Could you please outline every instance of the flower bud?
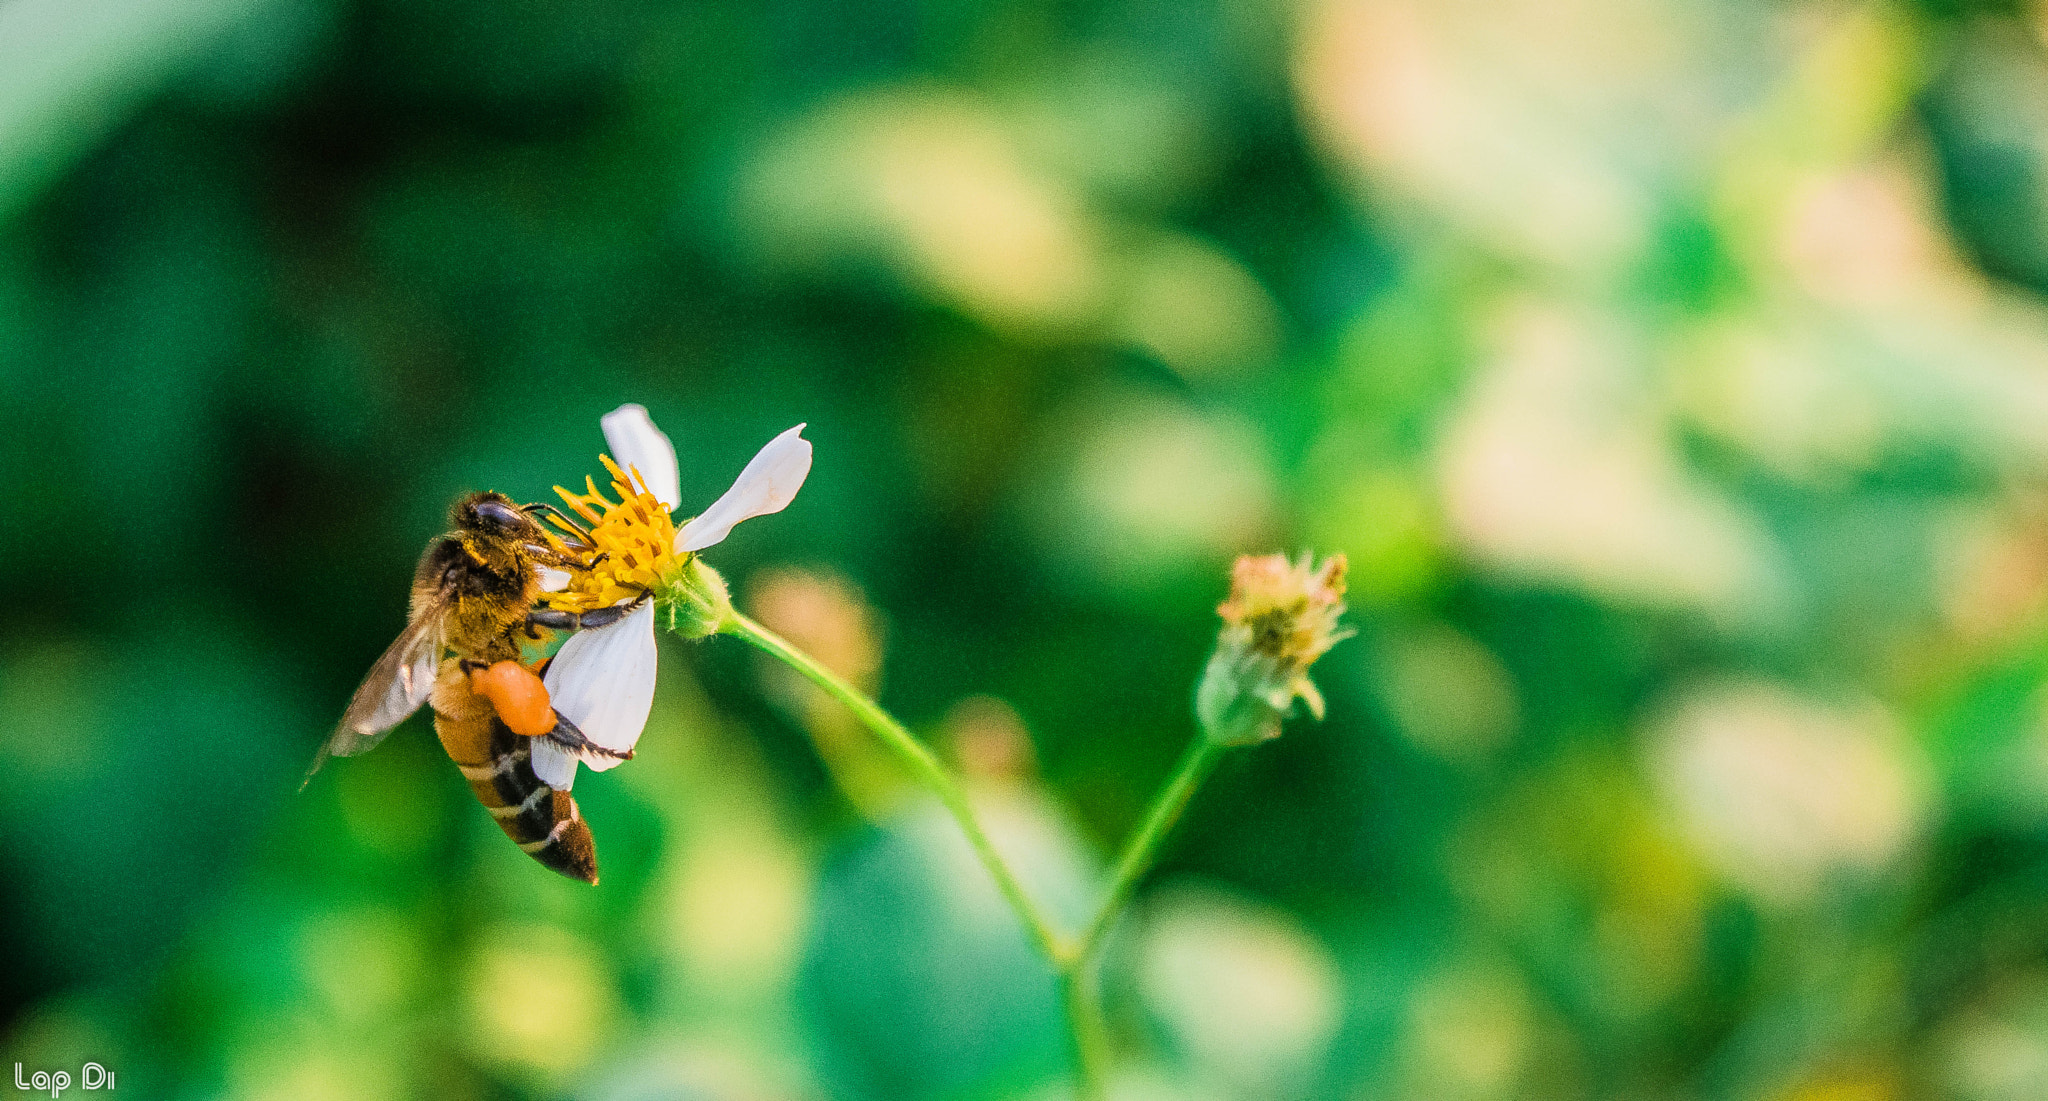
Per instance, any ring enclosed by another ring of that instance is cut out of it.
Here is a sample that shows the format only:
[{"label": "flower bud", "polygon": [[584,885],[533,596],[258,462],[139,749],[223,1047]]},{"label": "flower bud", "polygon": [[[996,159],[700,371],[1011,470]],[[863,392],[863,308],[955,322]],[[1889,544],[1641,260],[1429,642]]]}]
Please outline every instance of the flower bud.
[{"label": "flower bud", "polygon": [[664,617],[668,629],[690,639],[701,639],[717,633],[730,621],[734,613],[728,586],[720,574],[695,555],[690,555],[655,591],[657,614]]},{"label": "flower bud", "polygon": [[1323,697],[1307,676],[1308,667],[1337,642],[1356,633],[1338,625],[1344,606],[1346,558],[1333,554],[1317,567],[1309,554],[1292,563],[1282,554],[1240,557],[1233,567],[1231,595],[1217,610],[1225,622],[1196,694],[1196,712],[1206,736],[1220,745],[1247,745],[1275,737],[1297,697],[1305,702],[1310,713],[1320,720],[1324,711]]}]

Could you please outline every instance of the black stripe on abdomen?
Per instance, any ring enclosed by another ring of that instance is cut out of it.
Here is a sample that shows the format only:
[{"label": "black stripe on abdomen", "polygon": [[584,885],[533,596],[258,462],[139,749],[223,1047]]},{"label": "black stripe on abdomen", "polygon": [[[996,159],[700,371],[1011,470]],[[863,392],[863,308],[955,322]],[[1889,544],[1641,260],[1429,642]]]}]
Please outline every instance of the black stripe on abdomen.
[{"label": "black stripe on abdomen", "polygon": [[[486,711],[467,722],[489,724],[487,733],[472,726],[463,732],[483,736],[465,741],[483,741],[489,756],[484,763],[472,764],[456,761],[478,799],[509,838],[540,863],[556,872],[594,884],[598,881],[594,840],[570,793],[554,791],[538,778],[531,766],[531,739],[511,732],[493,713]],[[443,723],[462,722],[443,716],[438,719]]]}]

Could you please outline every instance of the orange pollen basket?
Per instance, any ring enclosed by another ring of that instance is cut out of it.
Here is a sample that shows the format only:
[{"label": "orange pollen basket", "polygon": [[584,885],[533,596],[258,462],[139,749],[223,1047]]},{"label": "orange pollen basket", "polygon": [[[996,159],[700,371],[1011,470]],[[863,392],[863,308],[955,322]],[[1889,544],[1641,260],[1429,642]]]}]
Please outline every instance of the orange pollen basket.
[{"label": "orange pollen basket", "polygon": [[472,690],[487,699],[507,728],[520,735],[530,737],[548,734],[556,725],[549,695],[540,677],[531,670],[515,661],[505,660],[471,673]]}]

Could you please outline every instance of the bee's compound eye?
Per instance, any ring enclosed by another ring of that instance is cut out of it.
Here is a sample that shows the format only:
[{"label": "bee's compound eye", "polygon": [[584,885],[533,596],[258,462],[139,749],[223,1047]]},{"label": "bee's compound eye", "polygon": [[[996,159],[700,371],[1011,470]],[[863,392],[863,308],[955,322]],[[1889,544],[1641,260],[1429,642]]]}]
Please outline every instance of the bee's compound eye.
[{"label": "bee's compound eye", "polygon": [[475,504],[475,512],[479,519],[505,533],[521,531],[529,524],[528,518],[517,508],[503,501],[486,499]]},{"label": "bee's compound eye", "polygon": [[516,661],[505,660],[471,673],[472,690],[487,699],[505,726],[516,734],[531,737],[545,735],[554,729],[556,722],[549,695],[539,676]]}]

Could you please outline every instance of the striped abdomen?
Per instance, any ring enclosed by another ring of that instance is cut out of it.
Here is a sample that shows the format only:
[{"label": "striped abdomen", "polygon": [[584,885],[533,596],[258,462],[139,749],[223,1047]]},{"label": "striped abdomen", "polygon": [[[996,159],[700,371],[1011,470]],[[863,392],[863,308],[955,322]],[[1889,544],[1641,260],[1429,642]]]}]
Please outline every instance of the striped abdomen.
[{"label": "striped abdomen", "polygon": [[444,748],[469,782],[474,794],[510,838],[542,864],[565,875],[595,884],[598,879],[594,840],[570,793],[553,790],[535,776],[530,761],[530,738],[515,734],[499,719],[489,701],[471,691],[469,678],[452,658],[444,664],[432,698],[437,731]]}]

